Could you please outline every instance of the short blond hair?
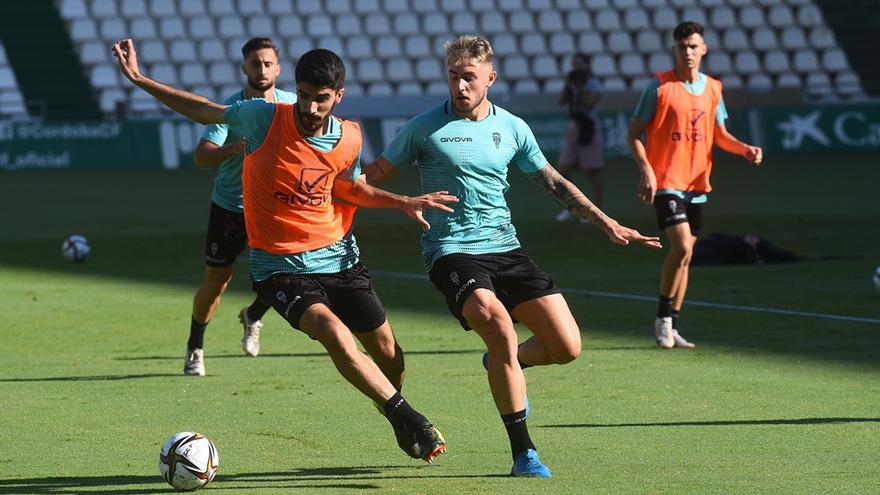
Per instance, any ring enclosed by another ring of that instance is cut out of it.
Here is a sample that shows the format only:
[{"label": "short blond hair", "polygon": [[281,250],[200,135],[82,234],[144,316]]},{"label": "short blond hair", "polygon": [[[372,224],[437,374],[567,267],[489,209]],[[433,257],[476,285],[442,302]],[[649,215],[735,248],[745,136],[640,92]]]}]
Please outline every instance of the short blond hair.
[{"label": "short blond hair", "polygon": [[484,38],[473,35],[462,35],[457,38],[444,43],[444,48],[446,52],[446,60],[447,66],[462,60],[472,61],[478,63],[492,63],[494,57],[494,53],[490,42]]}]

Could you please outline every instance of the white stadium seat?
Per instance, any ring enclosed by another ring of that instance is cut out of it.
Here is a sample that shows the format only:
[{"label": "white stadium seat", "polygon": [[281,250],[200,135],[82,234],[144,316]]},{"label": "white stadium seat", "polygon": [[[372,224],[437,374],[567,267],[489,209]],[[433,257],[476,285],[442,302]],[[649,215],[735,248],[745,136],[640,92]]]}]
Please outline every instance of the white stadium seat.
[{"label": "white stadium seat", "polygon": [[508,28],[504,14],[497,12],[483,12],[479,14],[479,21],[481,29],[481,32],[488,34],[504,33],[508,31]]},{"label": "white stadium seat", "polygon": [[381,11],[380,5],[378,0],[359,0],[353,3],[354,11],[360,14],[367,14],[376,13]]},{"label": "white stadium seat", "polygon": [[234,5],[232,0],[210,0],[207,4],[208,10],[214,17],[221,18],[225,16],[237,15]]},{"label": "white stadium seat", "polygon": [[324,8],[325,12],[329,13],[332,15],[336,16],[350,13],[352,9],[351,2],[348,0],[325,0]]},{"label": "white stadium seat", "polygon": [[619,31],[621,28],[621,24],[619,15],[617,11],[612,9],[603,9],[598,11],[597,11],[594,17],[594,22],[595,28],[603,32],[608,32]]},{"label": "white stadium seat", "polygon": [[422,35],[411,35],[406,38],[404,42],[404,52],[407,56],[412,57],[432,56],[437,55],[432,52],[428,39]]},{"label": "white stadium seat", "polygon": [[508,13],[522,10],[526,7],[523,0],[497,0],[496,4],[499,11]]},{"label": "white stadium seat", "polygon": [[682,20],[693,21],[705,26],[709,23],[704,9],[698,6],[691,6],[683,9],[682,8],[681,17]]},{"label": "white stadium seat", "polygon": [[646,70],[643,58],[639,53],[631,52],[620,56],[619,65],[621,74],[628,77],[643,76],[646,74]]},{"label": "white stadium seat", "polygon": [[240,50],[249,39],[248,37],[244,36],[239,36],[233,38],[227,39],[226,44],[226,52],[227,60],[241,60],[242,55]]},{"label": "white stadium seat", "polygon": [[523,11],[511,13],[509,19],[510,30],[517,33],[525,33],[536,30],[534,18],[531,12]]},{"label": "white stadium seat", "polygon": [[766,71],[772,74],[781,74],[790,72],[791,67],[787,52],[777,49],[767,51],[764,55],[764,67]]},{"label": "white stadium seat", "polygon": [[100,30],[101,36],[105,41],[114,42],[128,37],[128,31],[123,20],[116,18],[108,18],[100,21]]},{"label": "white stadium seat", "polygon": [[250,16],[264,13],[263,5],[261,0],[237,0],[236,5],[236,9],[239,14],[245,16]]},{"label": "white stadium seat", "polygon": [[588,11],[578,10],[569,12],[566,17],[566,26],[568,30],[575,33],[591,29],[593,28],[592,20]]},{"label": "white stadium seat", "polygon": [[356,63],[357,71],[358,81],[362,83],[369,83],[384,80],[385,76],[383,70],[382,63],[376,59],[363,59]]},{"label": "white stadium seat", "polygon": [[765,27],[761,27],[753,30],[751,37],[751,46],[755,49],[761,51],[769,50],[778,47],[779,43],[775,32],[773,29]]},{"label": "white stadium seat", "polygon": [[537,26],[540,31],[547,34],[561,31],[564,29],[564,25],[562,17],[557,11],[545,11],[537,14]]},{"label": "white stadium seat", "polygon": [[118,102],[128,102],[127,94],[124,90],[116,88],[109,88],[101,91],[99,98],[99,107],[103,114],[111,114],[115,113]]},{"label": "white stadium seat", "polygon": [[517,40],[519,38],[514,34],[510,33],[496,34],[491,41],[494,53],[499,56],[503,56],[516,54],[520,52]]},{"label": "white stadium seat", "polygon": [[727,52],[717,50],[709,53],[707,63],[708,73],[717,76],[731,72],[733,69],[733,63]]},{"label": "white stadium seat", "polygon": [[518,55],[513,55],[504,58],[502,62],[501,78],[520,78],[531,77],[530,69],[527,61],[525,57]]},{"label": "white stadium seat", "polygon": [[157,40],[148,40],[142,43],[138,49],[138,59],[148,63],[153,63],[165,61],[169,58],[167,52],[164,42]]},{"label": "white stadium seat", "polygon": [[631,9],[635,9],[640,7],[638,0],[612,0],[612,4],[617,10],[624,11]]},{"label": "white stadium seat", "polygon": [[293,14],[295,12],[292,6],[291,0],[272,0],[267,2],[266,9],[267,13],[273,16],[286,15]]},{"label": "white stadium seat", "polygon": [[[437,81],[430,81],[425,90],[425,94],[432,96],[449,96],[449,88],[445,82]],[[496,80],[496,82],[492,87],[492,91],[496,93],[498,92],[495,88],[497,87],[499,82],[502,82]]]},{"label": "white stadium seat", "polygon": [[153,19],[149,17],[142,17],[131,21],[129,29],[130,36],[136,40],[140,40],[144,39],[157,37],[157,31],[155,23]]},{"label": "white stadium seat", "polygon": [[450,29],[447,17],[443,12],[431,12],[423,15],[422,21],[422,25],[425,33],[431,35],[448,33]]},{"label": "white stadium seat", "polygon": [[305,26],[307,34],[314,37],[334,34],[333,27],[330,18],[324,14],[315,14],[309,16],[305,21]]},{"label": "white stadium seat", "polygon": [[565,84],[565,80],[559,77],[549,78],[544,81],[543,89],[545,94],[556,94],[560,93]]},{"label": "white stadium seat", "polygon": [[423,89],[421,84],[417,82],[413,81],[404,81],[397,85],[396,94],[402,96],[421,96],[423,93]]},{"label": "white stadium seat", "polygon": [[615,75],[618,73],[614,57],[604,53],[593,55],[591,62],[592,73],[597,76],[604,77]]},{"label": "white stadium seat", "polygon": [[92,65],[96,63],[100,63],[111,62],[110,48],[105,43],[97,41],[90,41],[83,44],[80,48],[80,58],[83,63],[87,65]]},{"label": "white stadium seat", "polygon": [[436,0],[412,0],[411,5],[412,10],[421,14],[433,13],[439,11],[439,7]]},{"label": "white stadium seat", "polygon": [[578,37],[578,50],[587,53],[599,53],[605,50],[604,42],[602,36],[598,32],[592,31],[588,31],[586,32],[582,32]]},{"label": "white stadium seat", "polygon": [[833,72],[849,71],[851,69],[847,59],[846,53],[842,50],[838,48],[831,48],[823,51],[822,54],[822,66],[826,71]]},{"label": "white stadium seat", "polygon": [[554,33],[550,36],[549,47],[550,52],[555,55],[569,55],[576,52],[575,40],[571,33],[565,32],[557,32],[559,33]]},{"label": "white stadium seat", "polygon": [[863,89],[859,78],[857,74],[850,71],[838,73],[834,80],[834,86],[838,93],[848,96],[862,93]]},{"label": "white stadium seat", "polygon": [[347,78],[345,84],[345,96],[356,97],[364,96],[365,92],[362,85],[354,81]]},{"label": "white stadium seat", "polygon": [[150,0],[149,10],[154,17],[169,17],[178,15],[175,3],[173,0]]},{"label": "white stadium seat", "polygon": [[312,39],[306,36],[295,36],[288,39],[287,46],[287,52],[288,56],[297,58],[304,53],[313,49],[316,47]]},{"label": "white stadium seat", "polygon": [[206,84],[202,84],[204,85],[199,85],[192,88],[190,91],[205,98],[211,101],[218,103],[222,103],[229,95],[219,97],[213,86]]},{"label": "white stadium seat", "polygon": [[419,81],[428,82],[446,77],[445,70],[441,65],[440,61],[434,58],[422,58],[417,61],[415,67],[415,76]]},{"label": "white stadium seat", "polygon": [[749,76],[746,83],[746,88],[751,91],[763,92],[771,90],[773,87],[773,80],[765,74],[757,73]]},{"label": "white stadium seat", "polygon": [[527,78],[515,80],[513,87],[513,92],[520,94],[537,94],[541,93],[540,86],[533,79]]},{"label": "white stadium seat", "polygon": [[130,91],[129,107],[132,112],[136,114],[143,114],[148,115],[158,113],[160,110],[160,104],[152,96],[138,88],[135,88]]},{"label": "white stadium seat", "polygon": [[107,18],[115,18],[119,16],[117,9],[115,0],[92,0],[90,11],[92,17],[100,19]]},{"label": "white stadium seat", "polygon": [[627,91],[627,86],[625,80],[619,77],[607,77],[602,80],[603,90],[608,91]]},{"label": "white stadium seat", "polygon": [[551,0],[526,0],[526,4],[528,9],[535,13],[543,12],[548,11],[554,8],[553,1]]},{"label": "white stadium seat", "polygon": [[332,51],[341,57],[346,57],[345,47],[343,38],[333,35],[326,35],[318,38],[316,47],[326,49]]},{"label": "white stadium seat", "polygon": [[400,82],[412,80],[414,77],[414,73],[412,65],[408,59],[402,58],[395,58],[387,61],[385,71],[389,80],[396,82]]},{"label": "white stadium seat", "polygon": [[748,6],[740,10],[739,21],[741,27],[752,29],[766,25],[766,21],[764,17],[763,11],[760,7],[754,6]]},{"label": "white stadium seat", "polygon": [[149,76],[154,79],[163,83],[171,85],[176,85],[178,82],[177,70],[173,64],[165,62],[159,62],[161,63],[152,64],[149,68]]},{"label": "white stadium seat", "polygon": [[[4,67],[0,67],[0,90],[4,90],[17,89],[18,86],[13,72],[11,68]],[[101,64],[102,68],[110,65],[108,64]],[[93,68],[92,73],[93,81],[94,79],[94,74],[95,70]]]},{"label": "white stadium seat", "polygon": [[250,37],[271,37],[275,32],[272,20],[268,15],[260,14],[259,15],[255,15],[249,18],[247,22],[247,32]]},{"label": "white stadium seat", "polygon": [[649,53],[658,50],[663,50],[665,47],[658,32],[653,30],[642,30],[637,35],[635,45],[638,50],[643,53]]},{"label": "white stadium seat", "polygon": [[810,29],[808,37],[809,41],[809,45],[816,49],[822,49],[836,47],[837,43],[833,32],[830,28],[824,27],[817,27]]},{"label": "white stadium seat", "polygon": [[666,30],[670,30],[675,28],[679,22],[677,13],[672,9],[668,7],[659,7],[654,10],[653,17],[653,26],[655,29]]},{"label": "white stadium seat", "polygon": [[738,24],[735,13],[730,7],[724,6],[719,6],[712,9],[710,17],[712,26],[715,29],[725,29],[734,27]]},{"label": "white stadium seat", "polygon": [[[409,6],[407,0],[382,0],[382,9],[385,13],[390,14],[409,12]],[[313,2],[316,4],[320,4],[320,2]]]},{"label": "white stadium seat", "polygon": [[452,25],[452,31],[455,33],[472,33],[478,31],[478,26],[476,18],[471,12],[460,12],[450,16],[450,18]]},{"label": "white stadium seat", "polygon": [[803,27],[816,27],[824,25],[824,19],[822,14],[818,7],[810,2],[797,8],[797,24]]},{"label": "white stadium seat", "polygon": [[797,26],[791,26],[783,29],[780,36],[780,42],[783,47],[789,50],[796,50],[809,47],[808,46],[803,30]]},{"label": "white stadium seat", "polygon": [[[97,64],[93,66],[90,72],[90,82],[92,86],[96,88],[119,87],[120,83],[119,76],[119,71],[116,66],[108,63],[109,64]],[[4,78],[0,77],[0,81]]]},{"label": "white stadium seat", "polygon": [[439,9],[445,12],[450,13],[458,13],[467,11],[468,9],[467,5],[465,0],[439,0]]},{"label": "white stadium seat", "polygon": [[[647,60],[647,70],[651,75],[671,69],[675,63],[672,56],[668,51],[658,51],[650,54]],[[714,55],[710,53],[710,61]]]},{"label": "white stadium seat", "polygon": [[802,84],[800,77],[796,74],[789,72],[778,75],[776,79],[776,87],[779,88],[791,89],[794,88],[800,88]]},{"label": "white stadium seat", "polygon": [[632,32],[636,32],[647,29],[651,27],[650,21],[647,12],[640,8],[625,10],[623,23],[626,28]]},{"label": "white stadium seat", "polygon": [[819,62],[815,52],[811,49],[802,49],[795,52],[792,62],[794,69],[802,74],[807,73],[815,72],[819,70]]},{"label": "white stadium seat", "polygon": [[653,75],[651,76],[635,77],[630,81],[629,88],[630,90],[639,92],[640,93],[644,91],[649,83],[654,79]]},{"label": "white stadium seat", "polygon": [[[203,0],[180,0],[179,6],[180,14],[187,18],[195,18],[198,16],[202,16],[206,14],[206,8]],[[123,4],[123,5],[129,2],[127,0]]]},{"label": "white stadium seat", "polygon": [[398,36],[405,35],[419,34],[421,31],[417,15],[410,13],[403,13],[394,15],[392,23],[393,29],[393,33]]},{"label": "white stadium seat", "polygon": [[243,36],[245,35],[245,31],[243,23],[240,17],[236,16],[227,16],[219,19],[217,29],[219,35],[225,39],[232,37]]},{"label": "white stadium seat", "polygon": [[527,55],[538,55],[547,53],[547,48],[545,39],[543,34],[538,33],[528,33],[520,36],[520,44],[522,52]]},{"label": "white stadium seat", "polygon": [[612,32],[607,35],[606,44],[607,50],[615,54],[619,54],[629,52],[633,50],[633,44],[629,32],[625,31],[619,31],[615,32]]},{"label": "white stadium seat", "polygon": [[191,38],[195,40],[203,40],[217,37],[216,34],[213,17],[203,16],[201,17],[195,17],[190,19],[188,29]]},{"label": "white stadium seat", "polygon": [[199,59],[203,62],[208,62],[226,60],[226,56],[224,43],[216,39],[206,39],[199,42],[198,49]]},{"label": "white stadium seat", "polygon": [[725,89],[740,89],[744,87],[743,79],[740,75],[736,74],[725,74],[720,78]]},{"label": "white stadium seat", "polygon": [[88,17],[89,13],[84,0],[61,0],[59,8],[61,15],[64,19],[79,19]]},{"label": "white stadium seat", "polygon": [[392,32],[389,17],[380,13],[373,13],[368,14],[363,24],[366,33],[375,36],[386,36]]},{"label": "white stadium seat", "polygon": [[232,64],[225,62],[215,62],[210,65],[208,73],[211,83],[218,85],[232,84],[238,80],[238,78]]},{"label": "white stadium seat", "polygon": [[746,49],[750,48],[750,43],[747,35],[742,29],[736,28],[732,28],[724,31],[722,44],[724,49],[732,51]]},{"label": "white stadium seat", "polygon": [[147,15],[147,3],[143,0],[125,0],[124,2],[120,2],[119,7],[119,13],[127,19],[140,19]]},{"label": "white stadium seat", "polygon": [[201,62],[197,56],[195,44],[190,39],[179,39],[171,42],[169,49],[171,60],[176,63]]},{"label": "white stadium seat", "polygon": [[761,65],[758,56],[750,50],[741,50],[736,53],[734,60],[734,66],[737,72],[744,75],[748,75],[761,70]]},{"label": "white stadium seat", "polygon": [[697,5],[697,1],[695,0],[669,0],[669,1],[672,6],[680,8],[693,6]]},{"label": "white stadium seat", "polygon": [[208,80],[204,65],[199,64],[185,64],[180,67],[179,74],[179,78],[182,83],[187,86],[193,86],[205,83]]},{"label": "white stadium seat", "polygon": [[376,53],[379,58],[391,58],[400,56],[403,52],[400,39],[396,37],[380,37],[375,40]]},{"label": "white stadium seat", "polygon": [[165,17],[167,18],[162,18],[159,24],[159,33],[161,38],[169,41],[173,39],[187,37],[186,30],[183,19],[176,17]]},{"label": "white stadium seat", "polygon": [[81,42],[98,38],[96,23],[92,19],[86,18],[77,18],[70,23],[70,33],[71,39],[75,42]]},{"label": "white stadium seat", "polygon": [[584,5],[588,10],[595,11],[611,7],[611,4],[609,0],[585,0]]},{"label": "white stadium seat", "polygon": [[779,4],[771,7],[767,15],[767,20],[769,25],[776,28],[780,28],[795,24],[794,15],[790,7],[784,4]]},{"label": "white stadium seat", "polygon": [[824,98],[830,97],[834,92],[834,90],[829,76],[823,72],[808,73],[804,82],[804,86],[807,94],[813,97]]},{"label": "white stadium seat", "polygon": [[532,72],[535,77],[543,79],[553,77],[558,77],[560,74],[560,69],[557,63],[556,58],[551,55],[538,55],[532,61]]},{"label": "white stadium seat", "polygon": [[366,36],[361,36],[359,35],[346,38],[345,45],[345,53],[353,59],[358,59],[366,57],[371,57],[375,56],[370,38]]},{"label": "white stadium seat", "polygon": [[288,14],[287,15],[283,15],[276,20],[276,28],[275,32],[279,35],[285,38],[299,36],[303,36],[306,34],[303,25],[302,20],[298,15]]}]

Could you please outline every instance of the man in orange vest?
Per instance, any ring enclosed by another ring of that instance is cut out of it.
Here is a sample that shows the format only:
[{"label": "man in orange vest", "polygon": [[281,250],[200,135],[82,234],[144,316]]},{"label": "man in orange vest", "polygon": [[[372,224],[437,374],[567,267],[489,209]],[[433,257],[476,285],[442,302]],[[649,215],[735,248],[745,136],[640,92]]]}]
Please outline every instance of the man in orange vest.
[{"label": "man in orange vest", "polygon": [[670,248],[662,267],[658,311],[655,323],[655,338],[660,348],[692,348],[696,346],[680,335],[677,329],[677,320],[686,292],[692,251],[702,224],[702,203],[706,202],[711,188],[709,180],[712,166],[712,148],[714,143],[725,151],[742,156],[756,166],[762,162],[762,149],[742,142],[729,133],[724,123],[728,115],[722,97],[722,83],[699,72],[700,62],[708,50],[703,38],[704,29],[699,23],[688,21],[678,25],[673,32],[675,68],[659,74],[646,87],[631,120],[627,139],[641,174],[637,194],[644,203],[654,205],[659,226],[667,235]]},{"label": "man in orange vest", "polygon": [[[398,444],[409,456],[430,462],[446,448],[441,433],[400,395],[404,372],[403,356],[366,268],[359,262],[359,250],[350,229],[355,207],[400,209],[429,229],[422,212],[429,207],[452,212],[446,204],[457,200],[443,191],[412,198],[393,194],[367,185],[360,173],[361,134],[358,124],[333,117],[332,112],[344,95],[345,66],[335,53],[320,48],[303,54],[295,67],[297,103],[291,104],[255,99],[238,101],[229,106],[219,105],[200,96],[167,86],[140,74],[133,42],[128,38],[112,47],[121,71],[132,82],[178,113],[202,123],[224,123],[246,139],[242,189],[246,231],[250,247],[250,266],[255,292],[293,326],[323,344],[341,376],[374,401],[392,425]],[[359,350],[353,333],[373,359]]]}]

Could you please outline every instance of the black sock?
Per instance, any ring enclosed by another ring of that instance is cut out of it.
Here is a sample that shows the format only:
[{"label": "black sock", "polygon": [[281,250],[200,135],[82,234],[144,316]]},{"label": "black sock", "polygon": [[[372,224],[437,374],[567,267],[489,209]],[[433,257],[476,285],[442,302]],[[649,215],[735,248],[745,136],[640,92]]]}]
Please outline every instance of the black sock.
[{"label": "black sock", "polygon": [[418,426],[429,423],[426,418],[411,407],[402,396],[400,392],[396,392],[381,408],[384,415],[394,424],[404,423],[410,426]]},{"label": "black sock", "polygon": [[681,310],[674,310],[674,308],[671,312],[672,323],[672,327],[673,329],[677,329],[678,328],[677,323],[680,311]]},{"label": "black sock", "polygon": [[189,350],[198,348],[200,349],[204,347],[204,335],[208,322],[200,323],[193,319],[191,321],[190,336],[187,345]]},{"label": "black sock", "polygon": [[660,295],[659,300],[657,316],[659,318],[670,317],[672,314],[672,307],[673,299]]},{"label": "black sock", "polygon": [[265,314],[271,307],[263,303],[257,298],[251,305],[249,305],[246,311],[247,316],[250,321],[257,321],[262,319]]},{"label": "black sock", "polygon": [[500,416],[507,431],[511,447],[512,456],[515,459],[517,455],[529,449],[536,449],[529,435],[527,427],[525,410]]}]

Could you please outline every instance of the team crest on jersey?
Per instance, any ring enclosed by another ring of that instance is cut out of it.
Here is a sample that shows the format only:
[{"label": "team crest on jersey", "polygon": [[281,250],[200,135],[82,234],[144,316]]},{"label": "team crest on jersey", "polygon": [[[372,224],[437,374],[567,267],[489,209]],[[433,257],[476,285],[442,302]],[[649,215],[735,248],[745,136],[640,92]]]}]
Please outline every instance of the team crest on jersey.
[{"label": "team crest on jersey", "polygon": [[454,271],[450,273],[450,278],[453,283],[453,284],[458,285],[459,283],[459,276],[458,276],[457,272]]},{"label": "team crest on jersey", "polygon": [[492,134],[494,145],[495,143],[496,149],[500,149],[501,138],[501,134],[497,132],[493,132]]}]

